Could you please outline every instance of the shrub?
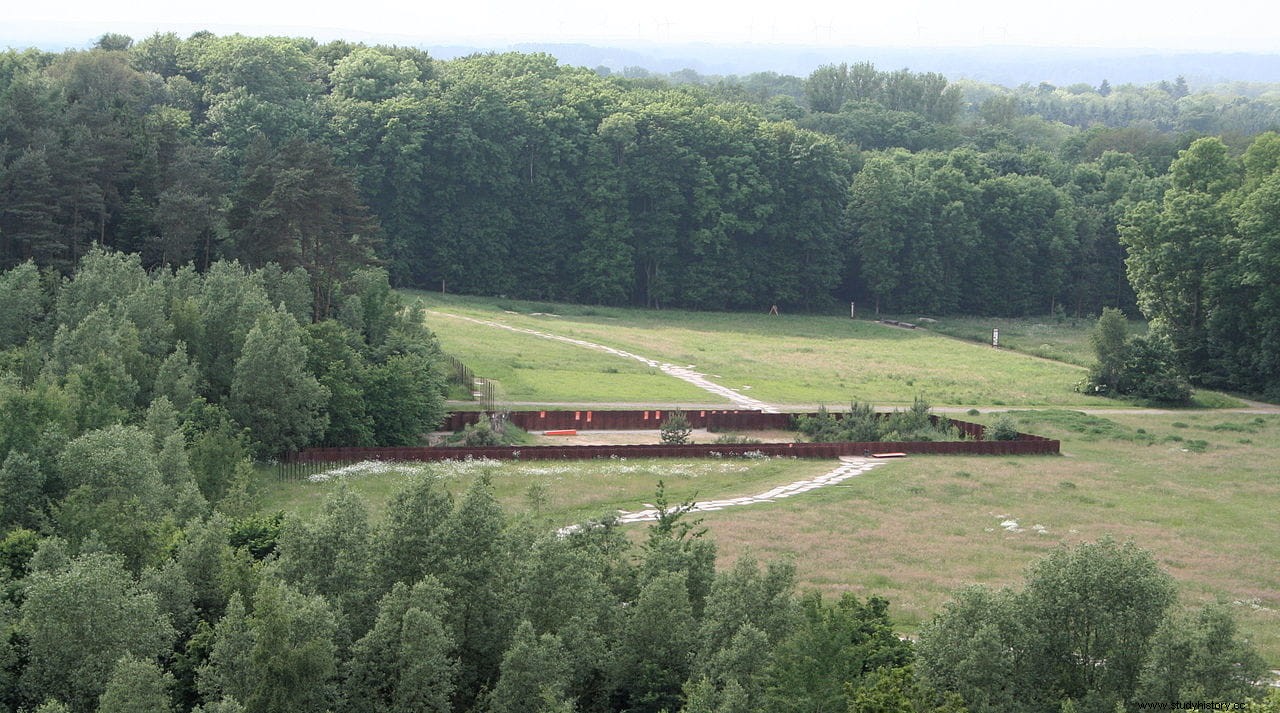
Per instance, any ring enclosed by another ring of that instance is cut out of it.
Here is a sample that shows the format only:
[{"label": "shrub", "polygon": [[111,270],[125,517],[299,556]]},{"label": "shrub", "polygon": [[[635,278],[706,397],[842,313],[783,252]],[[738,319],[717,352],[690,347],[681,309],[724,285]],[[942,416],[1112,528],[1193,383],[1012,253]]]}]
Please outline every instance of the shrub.
[{"label": "shrub", "polygon": [[477,423],[468,425],[461,431],[448,438],[449,445],[460,445],[468,447],[478,447],[512,445],[522,441],[524,432],[503,417],[496,420],[482,413]]},{"label": "shrub", "polygon": [[470,447],[480,447],[501,445],[501,440],[492,428],[488,420],[483,418],[476,423],[467,425],[460,434],[459,441],[464,445]]},{"label": "shrub", "polygon": [[1173,405],[1187,404],[1191,397],[1191,388],[1169,359],[1171,351],[1164,339],[1154,335],[1140,336],[1126,341],[1124,315],[1118,310],[1107,308],[1099,319],[1091,338],[1097,359],[1088,377],[1078,388],[1084,392],[1114,396],[1132,396],[1154,403]]},{"label": "shrub", "polygon": [[841,427],[840,423],[829,413],[825,406],[820,406],[818,412],[813,415],[802,415],[795,418],[794,428],[814,442],[831,442],[837,440]]},{"label": "shrub", "polygon": [[713,442],[715,444],[739,444],[751,445],[763,443],[762,441],[737,434],[724,434],[717,437]]},{"label": "shrub", "polygon": [[985,430],[984,435],[985,440],[992,441],[1003,441],[1016,440],[1019,434],[1018,429],[1013,419],[1007,415],[1002,415],[990,426]]},{"label": "shrub", "polygon": [[683,411],[677,409],[670,412],[660,428],[660,436],[662,444],[673,445],[680,445],[689,443],[692,429],[687,417]]},{"label": "shrub", "polygon": [[947,419],[941,419],[935,424],[931,414],[931,407],[922,397],[917,397],[909,409],[885,415],[877,414],[871,405],[857,402],[851,403],[850,408],[839,420],[823,408],[815,415],[797,417],[794,427],[814,442],[936,441],[958,439],[958,434]]},{"label": "shrub", "polygon": [[872,405],[853,401],[840,424],[839,441],[870,442],[879,441],[884,432],[881,427],[880,419],[876,414]]}]

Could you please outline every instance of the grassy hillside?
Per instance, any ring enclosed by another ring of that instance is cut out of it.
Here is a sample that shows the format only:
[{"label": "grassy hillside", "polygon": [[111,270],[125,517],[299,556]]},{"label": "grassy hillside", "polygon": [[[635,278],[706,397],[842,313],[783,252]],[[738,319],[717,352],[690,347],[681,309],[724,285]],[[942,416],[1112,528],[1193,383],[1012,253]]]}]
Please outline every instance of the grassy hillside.
[{"label": "grassy hillside", "polygon": [[715,397],[684,385],[636,361],[461,319],[468,317],[590,341],[679,366],[692,366],[716,383],[770,403],[785,405],[844,404],[853,399],[884,405],[908,404],[919,394],[937,406],[1067,406],[1104,408],[1116,404],[1073,392],[1074,385],[1086,374],[1081,367],[963,342],[921,330],[909,330],[833,316],[682,312],[544,305],[416,293],[429,309],[428,322],[447,350],[469,364],[478,375],[496,378],[506,399],[525,402],[578,402],[715,403]]},{"label": "grassy hillside", "polygon": [[[348,487],[366,499],[374,516],[380,516],[389,500],[410,478],[437,477],[450,492],[459,497],[480,473],[490,474],[497,499],[509,513],[534,513],[549,526],[556,528],[621,510],[639,510],[652,499],[658,481],[663,479],[670,502],[717,499],[752,495],[780,485],[822,474],[834,468],[831,461],[783,459],[729,459],[721,460],[620,459],[604,461],[530,462],[480,460],[431,464],[400,464],[342,478]],[[263,470],[260,500],[263,511],[285,510],[308,516],[317,511],[326,495],[337,485],[338,478],[281,482],[274,479],[274,471]]]},{"label": "grassy hillside", "polygon": [[[1064,318],[1060,320],[1054,318],[958,317],[940,317],[925,324],[930,331],[982,344],[990,343],[993,328],[1000,329],[1000,345],[1004,349],[1085,367],[1091,365],[1095,359],[1090,337],[1096,320],[1081,318]],[[1130,320],[1129,331],[1131,336],[1146,334],[1147,326],[1144,321]],[[895,318],[911,322],[919,318],[910,315],[902,315]]]}]

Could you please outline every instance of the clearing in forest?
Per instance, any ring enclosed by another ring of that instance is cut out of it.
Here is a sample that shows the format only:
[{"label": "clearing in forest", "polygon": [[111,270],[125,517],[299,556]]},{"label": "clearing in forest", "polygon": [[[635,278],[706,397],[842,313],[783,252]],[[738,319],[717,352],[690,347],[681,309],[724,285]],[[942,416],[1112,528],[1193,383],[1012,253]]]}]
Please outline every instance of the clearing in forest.
[{"label": "clearing in forest", "polygon": [[[1075,410],[1124,406],[1073,392],[1083,368],[940,336],[837,317],[690,313],[552,306],[424,295],[442,345],[483,376],[499,379],[507,400],[539,403],[710,405],[712,395],[639,360],[522,332],[476,324],[457,315],[587,341],[659,362],[693,367],[714,382],[775,406],[826,404],[840,409],[854,398],[881,406],[905,405],[920,394],[937,406],[978,407],[983,413],[965,419],[991,422],[988,406],[1021,409],[1013,415],[1020,429],[1062,440],[1063,457],[930,456],[905,458],[794,497],[700,513],[721,554],[722,566],[746,554],[763,560],[794,557],[802,588],[886,596],[901,631],[910,633],[940,610],[955,589],[975,583],[997,586],[1021,581],[1026,566],[1055,547],[1112,536],[1150,550],[1178,581],[1185,604],[1222,600],[1233,608],[1243,629],[1274,668],[1280,658],[1280,524],[1274,516],[1280,496],[1274,465],[1280,458],[1280,416],[1195,409],[1169,413],[1115,411],[1100,417]],[[761,493],[831,472],[835,462],[767,459],[756,461],[591,461],[571,463],[492,463],[495,489],[506,507],[557,527],[618,510],[635,512],[651,500],[657,480],[665,480],[669,500],[721,501]],[[268,506],[304,512],[314,508],[332,483],[272,483]],[[403,484],[404,474],[356,478],[351,484],[377,507]],[[459,492],[474,474],[446,474],[450,489]],[[1047,344],[1051,340],[1028,327],[1026,333]]]},{"label": "clearing in forest", "polygon": [[713,383],[774,406],[846,405],[854,399],[885,406],[908,405],[918,394],[936,406],[1067,406],[1105,408],[1114,404],[1073,391],[1086,372],[1083,368],[936,335],[924,330],[909,330],[835,316],[708,313],[539,305],[414,293],[423,299],[429,311],[428,322],[446,350],[468,364],[478,374],[498,381],[504,400],[520,403],[615,403],[731,405],[730,401],[665,376],[659,366],[529,333],[536,332],[589,342],[700,373]]}]

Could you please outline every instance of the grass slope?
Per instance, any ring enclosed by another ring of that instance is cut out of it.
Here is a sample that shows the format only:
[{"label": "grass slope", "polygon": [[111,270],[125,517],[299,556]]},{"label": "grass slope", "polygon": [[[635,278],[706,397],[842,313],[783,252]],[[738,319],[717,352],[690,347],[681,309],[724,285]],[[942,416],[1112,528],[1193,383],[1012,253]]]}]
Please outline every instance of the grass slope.
[{"label": "grass slope", "polygon": [[1280,497],[1274,464],[1280,457],[1280,416],[1205,413],[1181,415],[1119,414],[1106,418],[1071,412],[1027,412],[1015,416],[1025,429],[1063,439],[1064,458],[915,457],[895,462],[833,488],[768,506],[767,518],[745,509],[708,514],[706,521],[727,562],[748,553],[759,558],[794,557],[803,584],[831,593],[842,591],[886,595],[903,630],[912,631],[938,611],[954,590],[974,583],[995,586],[1019,583],[1027,566],[1056,546],[1112,536],[1149,549],[1180,583],[1180,592],[1188,605],[1219,599],[1231,604],[1243,627],[1274,667],[1280,666],[1280,521],[1274,516]]},{"label": "grass slope", "polygon": [[465,316],[587,340],[680,366],[691,365],[718,383],[767,402],[784,405],[844,404],[853,399],[884,405],[904,405],[920,394],[937,406],[1045,405],[1105,407],[1114,404],[1073,392],[1074,385],[1086,374],[1083,368],[951,339],[920,330],[913,331],[830,316],[655,311],[534,304],[418,293],[432,313],[427,320],[446,350],[470,364],[477,374],[497,379],[507,400],[550,403],[579,402],[715,403],[715,397],[681,384],[660,386],[659,380],[675,381],[635,361],[445,316]]},{"label": "grass slope", "polygon": [[[586,403],[613,402],[704,403],[715,400],[709,394],[640,362],[529,335],[477,324],[441,312],[428,315],[428,324],[440,339],[445,350],[461,359],[479,376],[490,379],[497,384],[499,398],[509,401],[551,403],[568,401]],[[503,315],[465,310],[467,316],[498,321]]]},{"label": "grass slope", "polygon": [[[938,318],[926,325],[930,331],[985,345],[990,343],[993,327],[1000,330],[1001,348],[1084,367],[1090,366],[1095,359],[1090,337],[1095,323],[1095,319],[1077,318],[1064,318],[1060,320],[1052,318],[961,317],[950,316]],[[1146,334],[1147,326],[1143,321],[1129,320],[1129,336]],[[898,315],[897,319],[911,321],[919,319],[910,315]]]},{"label": "grass slope", "polygon": [[[391,498],[413,477],[439,477],[444,488],[459,497],[480,473],[490,474],[497,499],[509,513],[529,512],[537,501],[538,516],[556,528],[621,510],[636,511],[652,500],[658,480],[664,481],[669,502],[676,503],[687,499],[706,500],[753,495],[779,485],[820,475],[836,467],[831,461],[786,459],[730,459],[718,460],[626,459],[558,462],[552,461],[527,462],[479,460],[430,464],[398,464],[383,472],[344,478],[349,488],[365,498],[374,517],[380,517]],[[316,513],[327,495],[337,486],[337,481],[278,481],[273,470],[263,469],[260,479],[259,503],[263,511],[285,510],[308,518]]]}]

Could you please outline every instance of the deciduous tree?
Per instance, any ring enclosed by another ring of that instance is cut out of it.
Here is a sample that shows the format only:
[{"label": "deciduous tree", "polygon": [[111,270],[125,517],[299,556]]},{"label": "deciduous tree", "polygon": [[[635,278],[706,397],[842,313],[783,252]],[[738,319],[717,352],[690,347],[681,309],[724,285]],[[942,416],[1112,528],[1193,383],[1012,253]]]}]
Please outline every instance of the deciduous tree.
[{"label": "deciduous tree", "polygon": [[89,554],[72,560],[67,569],[53,572],[40,570],[29,575],[20,628],[27,639],[28,663],[23,673],[22,686],[28,700],[45,700],[53,696],[65,702],[75,713],[88,713],[96,707],[111,678],[115,663],[126,654],[152,661],[170,652],[175,632],[160,611],[154,594],[139,590],[117,556],[102,554]]},{"label": "deciduous tree", "polygon": [[248,430],[258,456],[270,456],[297,450],[311,443],[323,433],[327,420],[322,408],[328,395],[325,389],[306,368],[307,356],[300,326],[286,311],[275,309],[262,314],[246,336],[243,351],[236,362],[228,400],[228,412]]}]

